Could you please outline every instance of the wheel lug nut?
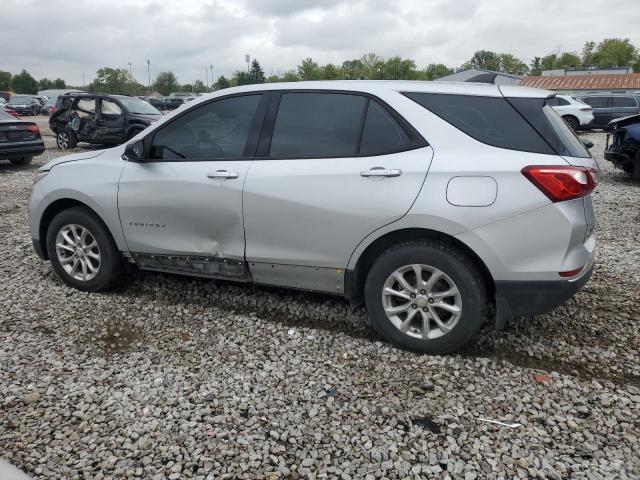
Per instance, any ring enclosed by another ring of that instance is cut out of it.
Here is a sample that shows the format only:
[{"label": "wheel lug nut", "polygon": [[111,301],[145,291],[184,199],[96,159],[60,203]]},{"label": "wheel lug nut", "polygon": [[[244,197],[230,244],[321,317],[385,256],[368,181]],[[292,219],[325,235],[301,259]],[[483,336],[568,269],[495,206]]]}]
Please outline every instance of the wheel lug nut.
[{"label": "wheel lug nut", "polygon": [[424,311],[425,312],[429,311],[428,310],[428,308],[425,307],[421,309]]},{"label": "wheel lug nut", "polygon": [[412,304],[412,308],[417,309],[418,308],[416,304]]},{"label": "wheel lug nut", "polygon": [[411,298],[415,298],[417,296],[413,293],[411,293],[410,296]]},{"label": "wheel lug nut", "polygon": [[434,303],[434,299],[433,298],[429,298],[428,301],[428,303],[432,304]]},{"label": "wheel lug nut", "polygon": [[421,290],[420,292],[422,295],[426,294],[426,291],[425,290]]}]

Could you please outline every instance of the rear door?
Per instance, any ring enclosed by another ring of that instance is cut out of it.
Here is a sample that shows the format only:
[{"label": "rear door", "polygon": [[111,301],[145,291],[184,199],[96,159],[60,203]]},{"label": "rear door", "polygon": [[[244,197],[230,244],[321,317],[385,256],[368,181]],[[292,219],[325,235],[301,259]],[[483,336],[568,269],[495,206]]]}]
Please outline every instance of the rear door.
[{"label": "rear door", "polygon": [[[350,255],[361,240],[376,229],[401,218],[410,208],[424,181],[432,156],[432,150],[418,134],[390,108],[377,99],[351,92],[305,91],[286,91],[274,94],[259,145],[259,155],[253,163],[247,176],[244,191],[244,213],[246,237],[246,255],[255,281],[322,290],[331,290],[331,279],[346,267]],[[326,274],[330,282],[326,286],[317,280]],[[335,289],[340,284],[340,280],[332,282]]]},{"label": "rear door", "polygon": [[99,107],[97,115],[97,122],[96,141],[119,144],[125,142],[125,120],[123,108],[114,100],[105,98],[99,99]]},{"label": "rear door", "polygon": [[611,104],[611,96],[586,96],[579,99],[593,108],[594,119],[591,123],[592,126],[601,128],[607,125],[610,119],[611,111],[610,112]]}]

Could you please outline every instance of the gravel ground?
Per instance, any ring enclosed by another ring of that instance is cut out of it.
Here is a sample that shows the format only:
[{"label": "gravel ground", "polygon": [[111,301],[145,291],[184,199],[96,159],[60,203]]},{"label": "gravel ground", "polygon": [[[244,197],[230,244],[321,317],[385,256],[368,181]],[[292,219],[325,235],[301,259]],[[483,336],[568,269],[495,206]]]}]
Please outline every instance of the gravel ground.
[{"label": "gravel ground", "polygon": [[[0,164],[0,380],[0,455],[37,478],[253,478],[410,478],[493,479],[640,478],[640,379],[639,334],[640,183],[631,181],[602,160],[604,134],[583,135],[596,143],[592,151],[601,160],[602,178],[594,197],[598,218],[598,265],[592,281],[570,302],[549,314],[517,320],[499,333],[485,328],[474,345],[458,356],[423,356],[400,351],[377,339],[360,312],[352,313],[344,300],[327,296],[140,272],[132,274],[128,285],[106,294],[86,294],[65,287],[32,251],[26,221],[26,203],[35,167],[60,154],[47,137],[48,151],[26,168]],[[482,418],[522,424],[513,428],[484,422]]]}]

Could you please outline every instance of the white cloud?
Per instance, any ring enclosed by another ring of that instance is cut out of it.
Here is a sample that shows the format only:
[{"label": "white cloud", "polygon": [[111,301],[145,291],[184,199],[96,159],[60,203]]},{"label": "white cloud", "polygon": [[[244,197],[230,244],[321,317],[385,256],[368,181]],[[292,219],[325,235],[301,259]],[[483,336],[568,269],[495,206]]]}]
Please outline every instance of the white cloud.
[{"label": "white cloud", "polygon": [[[634,44],[640,46],[640,11],[619,0],[441,0],[430,2],[415,0],[186,0],[170,3],[159,0],[75,0],[72,7],[67,0],[2,0],[2,23],[0,42],[3,47],[0,69],[16,72],[25,67],[37,78],[61,77],[73,84],[81,84],[84,71],[88,83],[101,66],[128,68],[128,62],[132,62],[134,76],[143,83],[147,82],[146,59],[150,58],[152,74],[171,69],[184,83],[205,78],[205,65],[215,64],[215,75],[229,75],[235,70],[245,68],[244,53],[258,58],[267,73],[293,68],[306,56],[321,63],[337,63],[371,52],[384,56],[399,55],[415,59],[419,66],[435,62],[456,66],[469,59],[475,50],[486,49],[512,53],[528,63],[534,55],[544,55],[555,50],[580,51],[585,41],[614,37],[629,37]],[[626,13],[620,15],[617,3]]]}]

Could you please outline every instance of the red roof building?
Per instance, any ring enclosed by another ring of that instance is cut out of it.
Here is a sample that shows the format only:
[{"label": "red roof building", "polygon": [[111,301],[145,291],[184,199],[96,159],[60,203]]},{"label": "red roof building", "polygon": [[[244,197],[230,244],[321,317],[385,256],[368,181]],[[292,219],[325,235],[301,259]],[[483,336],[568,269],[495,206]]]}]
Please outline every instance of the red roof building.
[{"label": "red roof building", "polygon": [[545,89],[565,93],[609,92],[616,92],[625,93],[640,92],[640,73],[635,73],[631,74],[604,74],[582,75],[550,76],[523,76],[519,85]]}]

